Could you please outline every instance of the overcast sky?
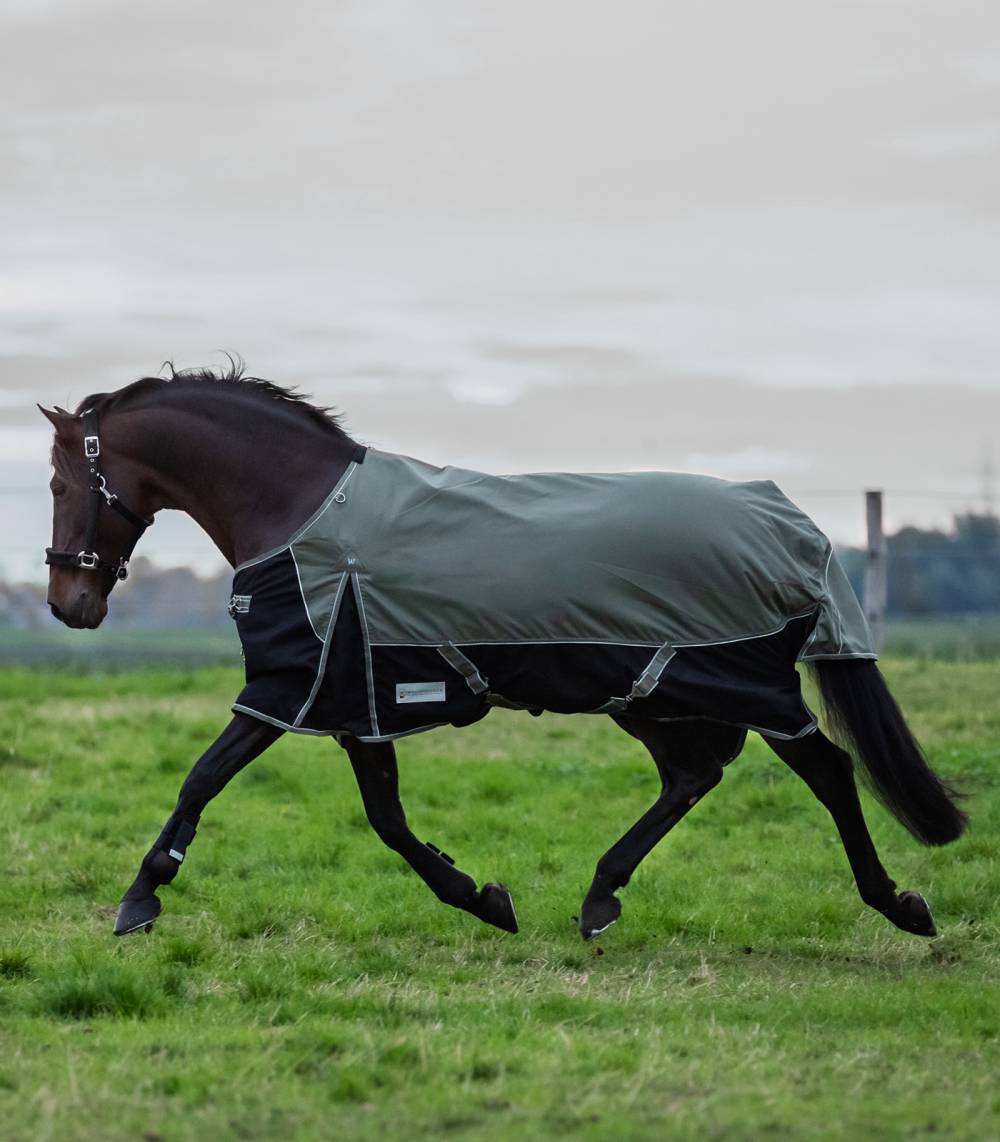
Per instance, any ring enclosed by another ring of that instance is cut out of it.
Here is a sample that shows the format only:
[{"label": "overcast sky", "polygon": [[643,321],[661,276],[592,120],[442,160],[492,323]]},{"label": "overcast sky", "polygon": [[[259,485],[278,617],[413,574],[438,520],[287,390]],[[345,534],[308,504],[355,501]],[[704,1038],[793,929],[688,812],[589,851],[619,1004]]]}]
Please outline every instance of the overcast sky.
[{"label": "overcast sky", "polygon": [[[1000,9],[995,4],[893,0],[780,0],[452,3],[400,0],[174,3],[154,7],[110,0],[4,0],[0,13],[0,489],[5,540],[0,573],[34,577],[48,534],[46,430],[32,402],[74,403],[92,390],[113,389],[173,358],[178,366],[218,362],[220,348],[242,353],[254,373],[302,386],[342,408],[360,439],[434,460],[505,470],[663,468],[775,479],[839,540],[860,538],[864,486],[886,486],[890,524],[946,522],[951,512],[984,504],[984,464],[1000,450]],[[141,549],[163,563],[213,564],[214,550],[193,526],[172,520],[152,531]]]}]

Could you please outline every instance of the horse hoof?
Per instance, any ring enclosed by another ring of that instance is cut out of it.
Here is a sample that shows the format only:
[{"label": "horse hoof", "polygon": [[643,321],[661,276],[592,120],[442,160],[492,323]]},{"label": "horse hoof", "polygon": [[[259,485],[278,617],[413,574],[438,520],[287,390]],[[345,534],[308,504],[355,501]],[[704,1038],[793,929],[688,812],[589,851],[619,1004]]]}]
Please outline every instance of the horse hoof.
[{"label": "horse hoof", "polygon": [[923,897],[915,892],[907,891],[900,894],[897,899],[897,910],[887,917],[899,928],[912,934],[930,938],[938,934],[930,909]]},{"label": "horse hoof", "polygon": [[580,926],[582,936],[585,940],[589,940],[603,932],[616,922],[621,916],[621,904],[617,897],[612,895],[593,901],[585,901],[582,912]]},{"label": "horse hoof", "polygon": [[480,919],[503,930],[516,934],[518,930],[517,919],[510,891],[503,885],[488,883],[482,889],[477,898],[475,913]]},{"label": "horse hoof", "polygon": [[140,930],[151,931],[153,923],[160,913],[162,908],[161,901],[154,895],[140,900],[123,900],[119,908],[114,929],[115,936],[122,936]]}]

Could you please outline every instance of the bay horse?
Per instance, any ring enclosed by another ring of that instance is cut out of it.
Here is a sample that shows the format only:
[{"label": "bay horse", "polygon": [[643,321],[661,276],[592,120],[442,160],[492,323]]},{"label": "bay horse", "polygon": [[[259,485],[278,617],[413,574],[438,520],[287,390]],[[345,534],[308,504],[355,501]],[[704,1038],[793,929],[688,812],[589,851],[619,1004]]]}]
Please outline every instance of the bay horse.
[{"label": "bay horse", "polygon": [[[47,601],[54,616],[70,628],[97,628],[107,614],[110,592],[128,573],[128,561],[141,535],[161,510],[181,510],[197,521],[239,576],[256,575],[254,592],[234,591],[231,614],[249,623],[256,592],[288,596],[284,582],[269,585],[266,576],[280,566],[300,580],[293,600],[298,631],[314,625],[291,536],[301,536],[327,507],[345,504],[351,473],[364,470],[365,450],[345,432],[336,416],[292,390],[248,376],[236,365],[228,371],[174,371],[84,399],[75,411],[40,409],[55,429],[51,487],[55,509]],[[905,932],[928,937],[937,934],[928,905],[916,891],[898,891],[879,860],[861,810],[851,756],[810,721],[784,732],[765,726],[739,702],[758,685],[739,676],[756,668],[733,638],[709,660],[698,644],[657,654],[639,675],[629,695],[597,707],[545,702],[545,709],[604,712],[647,748],[660,775],[661,791],[655,802],[599,860],[580,914],[580,931],[587,940],[620,918],[618,896],[643,858],[721,779],[753,728],[826,807],[838,829],[861,899]],[[835,734],[856,752],[877,795],[919,841],[934,845],[954,841],[967,825],[955,793],[931,771],[871,656],[825,659],[820,653],[813,664]],[[121,901],[114,934],[149,930],[162,909],[156,890],[175,879],[206,806],[234,776],[288,730],[323,733],[325,722],[310,729],[302,714],[275,716],[238,702],[231,722],[194,765],[181,787],[176,805]],[[518,931],[511,893],[501,883],[479,885],[444,852],[413,835],[401,804],[393,738],[405,732],[360,731],[345,713],[339,722],[356,727],[332,735],[349,756],[368,820],[379,838],[407,861],[441,901],[508,932]],[[364,716],[373,697],[372,655],[387,652],[357,635],[364,628],[364,597],[349,557],[326,628],[300,650],[317,669],[308,704],[360,701]],[[776,687],[800,703],[795,655],[817,620],[812,611],[755,641],[780,673]],[[438,649],[467,681],[455,725],[476,719],[492,704],[532,707],[488,693],[489,685],[461,650],[448,640]],[[277,703],[304,661],[292,639],[283,659],[266,667],[268,692]],[[431,680],[395,685],[395,708],[444,700],[446,683]],[[350,643],[369,664],[367,697],[361,670],[337,668],[326,658],[331,641]],[[508,678],[530,670],[531,647],[503,647]],[[571,689],[588,681],[552,646],[554,669]],[[285,637],[257,636],[251,626],[240,637],[265,659]],[[731,569],[757,593],[765,589],[749,566]],[[462,565],[449,569],[454,590],[464,590]],[[642,648],[615,649],[635,663]],[[729,485],[771,493],[772,485]],[[667,706],[649,705],[663,691]],[[698,705],[708,686],[712,703]]]}]

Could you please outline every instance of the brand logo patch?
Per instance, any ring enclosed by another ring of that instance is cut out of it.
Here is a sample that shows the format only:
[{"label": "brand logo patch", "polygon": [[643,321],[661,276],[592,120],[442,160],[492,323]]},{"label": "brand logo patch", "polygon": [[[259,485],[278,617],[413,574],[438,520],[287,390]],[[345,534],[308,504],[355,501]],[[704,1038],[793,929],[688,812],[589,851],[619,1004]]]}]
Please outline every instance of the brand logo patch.
[{"label": "brand logo patch", "polygon": [[396,704],[436,702],[442,702],[446,700],[446,686],[445,681],[439,682],[423,682],[401,683],[396,685]]},{"label": "brand logo patch", "polygon": [[237,614],[245,614],[249,613],[252,599],[251,595],[239,595],[233,594],[228,606],[228,612],[231,618],[235,618]]}]

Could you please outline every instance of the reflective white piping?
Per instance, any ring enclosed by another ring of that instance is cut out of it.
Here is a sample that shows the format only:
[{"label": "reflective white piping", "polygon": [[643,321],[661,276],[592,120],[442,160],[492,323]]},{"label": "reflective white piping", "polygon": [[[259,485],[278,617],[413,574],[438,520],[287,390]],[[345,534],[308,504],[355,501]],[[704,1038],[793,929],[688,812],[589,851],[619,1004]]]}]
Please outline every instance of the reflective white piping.
[{"label": "reflective white piping", "polygon": [[875,652],[852,652],[848,653],[801,654],[797,660],[805,663],[821,661],[866,660],[877,661],[880,656]]},{"label": "reflective white piping", "polygon": [[[575,639],[490,640],[472,640],[452,641],[451,645],[458,647],[469,646],[586,645],[598,646],[659,648],[664,645],[663,640],[636,642],[588,639]],[[726,645],[768,637],[781,632],[791,623],[815,613],[822,604],[817,604],[808,610],[788,617],[777,627],[770,630],[732,638],[703,642],[683,643],[675,642],[671,643],[675,650]],[[373,641],[370,645],[378,647],[437,647],[441,645],[439,639],[429,639],[425,641]]]},{"label": "reflective white piping", "polygon": [[315,730],[295,726],[265,714],[250,707],[238,703],[231,707],[232,711],[250,716],[274,726],[284,731],[313,736],[334,736],[338,733],[346,733],[346,731],[337,731]]},{"label": "reflective white piping", "polygon": [[721,645],[728,645],[745,641],[750,641],[760,638],[769,637],[782,631],[791,623],[815,613],[819,609],[820,603],[798,614],[786,618],[778,627],[767,631],[735,638],[696,643],[673,643],[675,649],[707,647]]},{"label": "reflective white piping", "polygon": [[[230,708],[235,712],[246,714],[288,732],[311,736],[339,738],[352,737],[367,743],[385,742],[450,725],[446,722],[434,723],[393,734],[360,736],[343,729],[326,731],[296,727],[243,705],[235,704]],[[781,740],[799,740],[817,731],[818,725],[814,716],[804,728],[793,735],[745,723],[723,722],[719,719],[707,719],[702,715],[687,715],[676,717],[662,717],[648,719],[660,723],[707,720],[759,733],[765,737],[771,737]]]},{"label": "reflective white piping", "polygon": [[309,607],[302,582],[300,570],[295,553],[294,548],[290,546],[289,549],[295,568],[300,594],[307,617],[311,628],[314,634],[319,641],[324,642],[323,638],[316,630]]},{"label": "reflective white piping", "polygon": [[357,461],[351,461],[340,479],[319,508],[292,536],[289,540],[280,546],[270,550],[240,564],[234,570],[234,574],[263,562],[283,552],[300,539],[320,518],[334,501],[335,497],[340,493],[359,465]]},{"label": "reflective white piping", "polygon": [[[822,577],[822,586],[824,597],[824,601],[830,597],[828,580],[830,566],[834,552],[832,544],[829,544]],[[798,658],[804,659],[809,647],[817,640],[819,633],[819,618],[806,642],[800,650]],[[843,637],[842,632],[838,645],[838,656],[843,647]],[[817,608],[820,619],[825,605],[821,602]]]},{"label": "reflective white piping", "polygon": [[696,714],[671,717],[655,717],[647,719],[659,723],[668,723],[690,721],[709,721],[737,728],[741,728],[758,733],[765,737],[771,737],[781,740],[797,740],[813,733],[818,729],[818,724],[814,715],[805,707],[810,716],[810,720],[804,728],[795,734],[787,734],[782,732],[761,727],[745,722],[730,722],[717,718],[709,718],[704,715]]},{"label": "reflective white piping", "polygon": [[[364,736],[352,735],[346,735],[356,737],[358,741],[369,743],[376,743],[392,741],[401,738],[411,736],[415,734],[450,725],[447,721],[439,723],[434,723],[408,730],[395,733],[375,736],[375,735]],[[342,730],[341,733],[347,733]]]},{"label": "reflective white piping", "polygon": [[[453,641],[447,644],[455,647],[468,646],[573,645],[603,645],[619,647],[658,648],[663,645],[662,641],[634,642],[624,642],[612,640],[573,639],[495,640],[482,640]],[[378,647],[414,647],[423,648],[432,647],[436,648],[442,645],[439,638],[425,641],[373,641],[371,645]]]},{"label": "reflective white piping", "polygon": [[375,735],[379,736],[379,730],[374,690],[374,681],[370,638],[363,597],[357,572],[352,572],[351,577],[354,588],[363,638],[366,662],[366,670],[370,718]]},{"label": "reflective white piping", "polygon": [[308,698],[300,710],[293,725],[293,729],[299,727],[315,700],[325,675],[326,666],[332,643],[332,634],[339,611],[347,578],[346,574],[341,577],[327,629],[316,677]]}]

